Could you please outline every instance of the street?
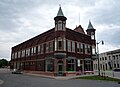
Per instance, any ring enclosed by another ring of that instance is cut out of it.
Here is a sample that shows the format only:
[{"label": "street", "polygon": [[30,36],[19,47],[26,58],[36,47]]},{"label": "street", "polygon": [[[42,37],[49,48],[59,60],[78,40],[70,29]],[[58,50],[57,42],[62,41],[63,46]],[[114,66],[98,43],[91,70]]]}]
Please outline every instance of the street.
[{"label": "street", "polygon": [[48,78],[46,78],[38,76],[27,75],[21,74],[11,74],[10,71],[2,69],[0,69],[0,80],[4,81],[4,83],[2,84],[0,84],[0,87],[120,87],[120,84],[113,82],[107,81],[103,81],[87,80],[74,79],[64,80],[59,80]]}]

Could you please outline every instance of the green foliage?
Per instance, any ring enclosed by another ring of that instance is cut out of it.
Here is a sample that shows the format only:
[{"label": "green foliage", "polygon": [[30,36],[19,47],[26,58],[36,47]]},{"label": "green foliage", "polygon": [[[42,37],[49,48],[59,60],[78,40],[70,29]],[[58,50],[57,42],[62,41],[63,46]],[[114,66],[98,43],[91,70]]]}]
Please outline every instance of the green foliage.
[{"label": "green foliage", "polygon": [[106,77],[98,76],[84,76],[82,77],[77,77],[77,79],[83,79],[96,80],[102,80],[111,81],[120,82],[120,79],[113,78],[105,76]]},{"label": "green foliage", "polygon": [[7,66],[8,66],[8,61],[5,59],[1,59],[0,62],[0,68]]}]

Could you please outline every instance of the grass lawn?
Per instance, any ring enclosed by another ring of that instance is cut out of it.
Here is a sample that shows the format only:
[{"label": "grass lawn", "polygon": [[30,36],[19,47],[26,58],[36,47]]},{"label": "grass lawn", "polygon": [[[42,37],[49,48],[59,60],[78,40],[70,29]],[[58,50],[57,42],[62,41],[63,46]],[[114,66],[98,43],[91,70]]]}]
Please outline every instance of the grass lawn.
[{"label": "grass lawn", "polygon": [[109,77],[105,76],[107,77],[97,76],[85,76],[81,77],[77,77],[76,79],[83,79],[96,80],[100,80],[111,81],[120,82],[120,79],[113,78]]}]

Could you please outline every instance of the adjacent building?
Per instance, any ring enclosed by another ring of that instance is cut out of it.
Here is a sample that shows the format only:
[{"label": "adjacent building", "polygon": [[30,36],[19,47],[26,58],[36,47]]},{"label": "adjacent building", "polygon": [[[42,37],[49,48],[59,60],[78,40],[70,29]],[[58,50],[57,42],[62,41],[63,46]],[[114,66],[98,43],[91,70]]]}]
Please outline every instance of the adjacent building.
[{"label": "adjacent building", "polygon": [[[112,70],[116,68],[120,68],[120,49],[118,49],[116,50],[110,51],[99,54],[100,68],[100,70]],[[98,60],[94,60],[94,70],[98,70]]]},{"label": "adjacent building", "polygon": [[60,6],[56,17],[54,19],[55,23],[55,27],[39,35],[28,40],[13,47],[12,46],[11,59],[11,69],[15,69],[13,68],[20,69],[26,71],[35,71],[39,73],[40,74],[57,76],[61,75],[63,76],[72,75],[76,75],[78,72],[93,71],[93,57],[95,53],[95,46],[96,42],[95,37],[95,30],[92,25],[90,21],[89,20],[89,24],[87,30],[86,29],[87,35],[85,32],[81,25],[80,25],[74,29],[70,29],[66,27],[66,22],[67,18],[65,17],[61,8]]}]

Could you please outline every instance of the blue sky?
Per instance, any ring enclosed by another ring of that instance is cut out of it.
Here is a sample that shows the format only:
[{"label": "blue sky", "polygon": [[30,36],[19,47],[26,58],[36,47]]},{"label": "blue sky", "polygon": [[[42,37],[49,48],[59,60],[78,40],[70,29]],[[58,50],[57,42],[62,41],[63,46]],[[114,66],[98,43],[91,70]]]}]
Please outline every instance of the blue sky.
[{"label": "blue sky", "polygon": [[99,41],[104,40],[105,44],[103,45],[99,44],[100,52],[104,52],[112,50],[119,49],[120,47],[120,1],[118,0],[43,0],[0,0],[0,58],[5,58],[9,60],[10,60],[10,56],[11,48],[12,47],[35,36],[44,32],[54,27],[54,18],[57,14],[59,7],[60,3],[64,14],[67,18],[66,25],[68,28],[73,29],[79,24],[86,30],[90,19],[93,25],[93,26],[96,30],[96,37],[97,41]]}]

